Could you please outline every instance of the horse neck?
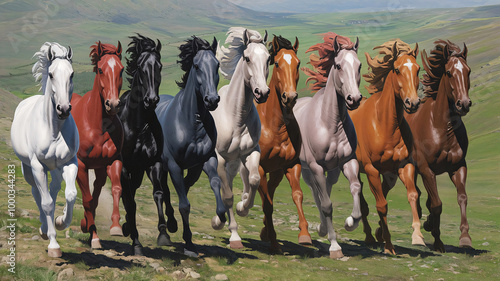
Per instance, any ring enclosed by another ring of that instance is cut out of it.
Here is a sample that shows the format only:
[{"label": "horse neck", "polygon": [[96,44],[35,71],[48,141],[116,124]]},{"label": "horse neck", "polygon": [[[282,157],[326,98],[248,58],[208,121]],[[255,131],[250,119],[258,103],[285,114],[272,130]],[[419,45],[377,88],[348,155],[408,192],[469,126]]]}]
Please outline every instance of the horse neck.
[{"label": "horse neck", "polygon": [[54,104],[51,97],[53,93],[50,93],[52,87],[49,86],[50,81],[47,81],[45,89],[46,89],[43,97],[44,101],[43,105],[42,114],[49,128],[49,132],[53,139],[57,138],[61,130],[66,119],[59,119],[56,112]]},{"label": "horse neck", "polygon": [[208,111],[205,107],[202,98],[197,93],[196,88],[195,75],[190,74],[187,81],[186,85],[184,89],[178,93],[182,109],[181,114],[185,114],[188,118],[188,120],[195,122],[197,114],[202,120],[207,115]]},{"label": "horse neck", "polygon": [[[326,124],[336,124],[340,121],[345,120],[347,109],[345,103],[341,97],[341,96],[337,94],[334,83],[333,71],[329,73],[331,77],[328,78],[327,83],[324,89],[323,95],[323,101],[321,105],[321,120]],[[333,128],[337,126],[331,126]]]},{"label": "horse neck", "polygon": [[389,73],[384,84],[382,92],[377,93],[379,101],[381,106],[376,105],[374,110],[378,111],[377,115],[380,123],[387,129],[389,134],[395,132],[403,120],[404,110],[403,102],[395,97],[395,92],[394,88],[393,83],[395,83],[393,73]]},{"label": "horse neck", "polygon": [[[270,89],[269,97],[265,103],[259,104],[257,106],[258,111],[270,117],[266,118],[260,118],[263,126],[269,127],[273,128],[277,130],[285,125],[285,119],[294,118],[293,111],[284,106],[281,104],[279,95],[276,89],[278,82],[275,72],[274,71],[269,85]],[[281,112],[281,115],[276,114],[277,112]]]},{"label": "horse neck", "polygon": [[242,66],[243,65],[240,60],[230,82],[227,94],[227,103],[236,105],[234,106],[228,106],[228,113],[230,113],[237,127],[244,124],[253,106],[253,94],[251,89],[245,84]]},{"label": "horse neck", "polygon": [[[102,97],[102,93],[103,89],[100,85],[99,80],[97,75],[96,75],[94,80],[94,84],[92,89],[89,93],[89,103],[86,107],[89,112],[92,112],[86,116],[90,119],[98,121],[98,120],[102,120],[103,114],[105,110],[104,106],[104,102]],[[97,110],[100,109],[102,110]]]},{"label": "horse neck", "polygon": [[449,83],[449,79],[444,74],[439,85],[438,91],[436,95],[436,99],[434,102],[434,106],[432,107],[432,111],[434,122],[438,122],[444,126],[445,126],[450,122],[452,109],[450,103],[448,99],[448,95],[450,95],[452,90]]},{"label": "horse neck", "polygon": [[[128,98],[125,105],[128,109],[129,113],[126,118],[128,124],[131,124],[133,128],[139,129],[139,133],[148,123],[151,118],[155,115],[155,110],[149,110],[149,111],[144,108],[143,102],[143,98],[142,93],[135,89],[141,88],[135,85],[135,79],[131,85],[131,89],[129,93]],[[139,98],[136,99],[135,97],[141,97]]]}]

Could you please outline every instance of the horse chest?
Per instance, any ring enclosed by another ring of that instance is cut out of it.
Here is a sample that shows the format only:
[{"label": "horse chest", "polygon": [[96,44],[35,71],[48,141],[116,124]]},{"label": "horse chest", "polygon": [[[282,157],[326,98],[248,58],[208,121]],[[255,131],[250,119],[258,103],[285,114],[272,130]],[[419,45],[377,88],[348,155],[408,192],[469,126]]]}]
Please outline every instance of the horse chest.
[{"label": "horse chest", "polygon": [[[42,145],[41,148],[37,152],[37,157],[43,164],[47,166],[48,170],[53,170],[72,159],[76,155],[77,143],[70,141],[74,143],[67,143],[65,137],[60,133],[57,138],[49,144],[45,146]],[[45,149],[42,148],[45,147]]]}]

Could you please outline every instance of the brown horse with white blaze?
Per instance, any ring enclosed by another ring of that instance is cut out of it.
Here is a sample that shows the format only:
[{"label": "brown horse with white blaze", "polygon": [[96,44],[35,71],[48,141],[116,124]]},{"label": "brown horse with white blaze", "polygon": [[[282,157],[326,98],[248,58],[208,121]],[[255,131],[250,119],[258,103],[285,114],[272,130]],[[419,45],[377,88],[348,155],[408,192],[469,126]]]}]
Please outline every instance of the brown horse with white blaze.
[{"label": "brown horse with white blaze", "polygon": [[[272,217],[273,209],[273,197],[276,189],[284,175],[288,180],[292,189],[292,197],[298,211],[300,232],[298,240],[300,244],[313,244],[308,229],[308,224],[305,218],[302,206],[303,194],[300,185],[301,166],[299,156],[302,143],[299,128],[293,110],[298,96],[296,87],[298,82],[300,62],[297,56],[299,42],[297,37],[293,46],[290,41],[280,36],[275,36],[271,44],[270,52],[271,58],[270,64],[274,66],[272,77],[269,85],[270,89],[269,97],[266,103],[257,104],[256,106],[261,122],[261,136],[259,142],[261,152],[259,172],[261,178],[259,186],[259,191],[263,203],[264,217],[264,226],[260,233],[261,240],[271,242],[271,251],[280,253],[280,247],[277,241]],[[269,173],[269,179],[266,178]]]},{"label": "brown horse with white blaze", "polygon": [[440,238],[440,217],[442,210],[442,203],[439,197],[436,182],[436,174],[448,173],[457,190],[457,199],[461,212],[461,222],[460,226],[461,234],[459,242],[460,247],[471,247],[472,245],[466,213],[467,199],[465,188],[467,173],[467,167],[465,159],[467,153],[468,141],[467,133],[461,117],[467,114],[472,103],[468,94],[470,86],[469,78],[471,69],[467,64],[467,48],[464,43],[463,51],[451,41],[437,40],[429,58],[424,50],[422,56],[423,65],[427,73],[423,77],[423,81],[425,97],[419,110],[414,114],[404,115],[413,133],[415,144],[415,159],[418,170],[428,194],[427,207],[430,213],[423,227],[435,237],[434,250],[444,252],[444,245]]},{"label": "brown horse with white blaze", "polygon": [[[364,75],[365,80],[370,83],[368,90],[372,96],[362,103],[358,109],[349,112],[355,127],[358,140],[356,155],[360,165],[360,171],[366,173],[369,182],[370,188],[376,199],[376,206],[380,219],[380,226],[375,233],[379,242],[385,241],[385,253],[395,254],[388,227],[387,218],[388,204],[386,198],[388,192],[394,186],[398,175],[407,189],[408,200],[412,209],[413,219],[413,226],[412,244],[425,245],[420,230],[418,199],[418,193],[414,182],[415,168],[412,157],[414,140],[409,127],[404,118],[404,112],[413,113],[417,110],[420,102],[417,92],[419,82],[418,73],[420,68],[416,61],[418,50],[418,43],[412,51],[409,45],[398,39],[378,46],[380,57],[371,58],[369,54],[365,53],[371,73]],[[367,221],[368,209],[366,202],[362,196],[361,204],[366,242],[371,243],[375,242]],[[383,182],[380,177],[382,174]]]}]

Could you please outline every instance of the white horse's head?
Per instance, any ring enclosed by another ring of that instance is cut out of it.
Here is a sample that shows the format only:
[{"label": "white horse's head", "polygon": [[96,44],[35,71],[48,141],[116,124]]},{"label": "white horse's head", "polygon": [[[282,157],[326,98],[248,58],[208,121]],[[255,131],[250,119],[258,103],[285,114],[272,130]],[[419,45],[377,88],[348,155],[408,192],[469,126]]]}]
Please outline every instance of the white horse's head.
[{"label": "white horse's head", "polygon": [[50,95],[51,100],[57,115],[59,119],[66,119],[69,115],[71,110],[71,106],[70,102],[73,91],[73,84],[72,80],[74,72],[72,66],[72,52],[71,47],[66,48],[56,43],[52,43],[46,42],[41,48],[39,52],[35,53],[38,59],[33,68],[33,74],[36,79],[37,80],[41,78],[41,88],[44,95]]}]

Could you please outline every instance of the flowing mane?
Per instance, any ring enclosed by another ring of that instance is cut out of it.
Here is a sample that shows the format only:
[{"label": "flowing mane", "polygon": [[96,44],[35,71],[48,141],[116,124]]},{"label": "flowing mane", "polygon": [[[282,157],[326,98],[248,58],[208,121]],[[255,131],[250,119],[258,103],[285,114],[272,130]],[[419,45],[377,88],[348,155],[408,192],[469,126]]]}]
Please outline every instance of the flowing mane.
[{"label": "flowing mane", "polygon": [[189,73],[193,64],[193,60],[199,50],[212,50],[215,55],[215,51],[210,44],[210,43],[203,39],[192,35],[192,38],[187,40],[185,44],[178,47],[181,52],[179,55],[180,60],[176,62],[181,64],[181,69],[185,72],[182,77],[180,81],[176,81],[177,85],[181,88],[185,88],[189,75]]},{"label": "flowing mane", "polygon": [[161,44],[159,40],[156,44],[152,39],[145,37],[137,33],[137,36],[133,36],[129,37],[133,41],[128,44],[129,47],[126,52],[130,54],[130,58],[126,58],[127,64],[126,72],[130,77],[126,78],[128,79],[130,89],[132,85],[133,78],[138,68],[138,60],[141,55],[141,53],[146,52],[154,53],[158,55],[158,60],[160,60],[161,56],[160,52],[161,48]]},{"label": "flowing mane", "polygon": [[[423,76],[422,84],[424,85],[424,92],[425,96],[422,102],[425,102],[429,97],[434,98],[437,94],[440,82],[442,77],[445,72],[445,66],[451,56],[458,57],[462,56],[462,50],[455,44],[448,40],[438,40],[433,43],[436,44],[435,48],[430,52],[432,56],[428,57],[424,49],[422,53],[422,60],[424,68],[426,72]],[[447,49],[448,54],[445,54],[445,49]]]},{"label": "flowing mane", "polygon": [[342,36],[332,32],[328,32],[323,34],[322,33],[324,42],[311,46],[306,52],[318,51],[319,55],[313,54],[309,55],[310,63],[313,66],[314,70],[304,67],[300,69],[308,76],[306,83],[312,80],[315,80],[311,87],[314,92],[326,86],[326,83],[331,69],[334,63],[334,59],[336,55],[333,45],[336,37],[341,49],[350,50],[354,48],[354,43],[347,37]]},{"label": "flowing mane", "polygon": [[[118,56],[121,61],[122,56],[121,55],[121,47],[119,48],[111,44],[106,44],[102,43],[99,41],[100,42],[96,42],[96,44],[91,46],[91,51],[89,55],[91,58],[91,65],[94,65],[93,70],[96,74],[98,69],[98,68],[97,64],[104,55],[114,55]],[[120,45],[121,45],[119,41],[118,43]],[[100,49],[99,51],[99,47],[100,45]]]},{"label": "flowing mane", "polygon": [[[372,58],[366,53],[365,53],[369,67],[372,71],[367,74],[363,75],[366,81],[371,85],[365,86],[368,91],[370,95],[382,91],[384,86],[385,80],[390,71],[393,70],[393,64],[401,54],[405,54],[410,52],[411,48],[408,44],[404,42],[399,39],[395,39],[397,40],[388,41],[379,46],[372,49],[380,49],[379,53],[376,57]],[[393,49],[396,45],[396,50]]]},{"label": "flowing mane", "polygon": [[[230,80],[243,53],[247,46],[245,44],[243,39],[244,37],[244,33],[246,29],[242,27],[231,27],[227,33],[228,37],[226,39],[225,44],[229,43],[229,48],[219,45],[217,49],[217,58],[220,63],[220,72],[226,79]],[[248,32],[250,35],[248,39],[250,43],[264,43],[264,39],[258,31],[248,29]]]},{"label": "flowing mane", "polygon": [[66,48],[55,42],[46,42],[41,46],[40,51],[37,52],[32,56],[38,58],[32,68],[32,73],[36,81],[40,81],[39,85],[42,87],[38,90],[45,94],[45,88],[47,80],[49,67],[51,65],[51,61],[48,57],[49,48],[55,57],[62,57],[67,58],[68,54],[68,50]]},{"label": "flowing mane", "polygon": [[[270,58],[270,63],[271,65],[275,63],[274,58],[278,53],[280,50],[284,49],[289,50],[293,50],[293,47],[291,42],[287,39],[281,36],[278,36],[274,35],[274,40],[269,42],[268,45],[270,47],[269,51],[271,59]],[[274,50],[274,46],[273,41],[276,40],[278,44],[279,48],[276,50]]]}]

